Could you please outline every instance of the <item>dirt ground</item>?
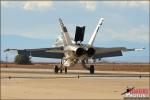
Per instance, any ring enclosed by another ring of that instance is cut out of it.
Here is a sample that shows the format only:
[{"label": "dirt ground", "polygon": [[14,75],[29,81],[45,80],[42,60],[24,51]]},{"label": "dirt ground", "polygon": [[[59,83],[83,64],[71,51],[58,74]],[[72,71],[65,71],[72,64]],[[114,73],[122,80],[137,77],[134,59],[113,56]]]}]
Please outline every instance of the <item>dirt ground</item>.
[{"label": "dirt ground", "polygon": [[[93,64],[95,65],[95,69],[101,71],[127,71],[142,72],[150,72],[150,64]],[[41,68],[44,69],[50,69],[54,67],[54,65],[60,65],[56,63],[52,63],[46,64],[48,63],[44,64],[46,63],[42,64],[44,63],[36,63],[38,64],[29,65],[25,65],[9,64],[1,64],[1,68],[34,68],[38,69],[36,68],[41,69]],[[75,66],[68,69],[72,70],[86,70],[80,65],[82,64],[78,64]]]}]

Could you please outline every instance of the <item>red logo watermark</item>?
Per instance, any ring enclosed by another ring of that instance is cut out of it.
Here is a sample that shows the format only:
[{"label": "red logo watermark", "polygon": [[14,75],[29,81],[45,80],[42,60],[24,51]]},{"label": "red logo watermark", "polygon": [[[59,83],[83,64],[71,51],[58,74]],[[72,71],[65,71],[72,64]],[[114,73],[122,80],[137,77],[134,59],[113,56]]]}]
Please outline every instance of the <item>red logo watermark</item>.
[{"label": "red logo watermark", "polygon": [[145,88],[146,89],[133,89],[127,93],[126,92],[125,97],[148,97],[149,91],[149,90]]},{"label": "red logo watermark", "polygon": [[122,95],[124,95],[124,100],[129,100],[133,99],[140,100],[149,100],[149,89],[145,88],[142,88],[136,89],[133,87],[131,88],[127,88],[126,91],[121,94]]}]

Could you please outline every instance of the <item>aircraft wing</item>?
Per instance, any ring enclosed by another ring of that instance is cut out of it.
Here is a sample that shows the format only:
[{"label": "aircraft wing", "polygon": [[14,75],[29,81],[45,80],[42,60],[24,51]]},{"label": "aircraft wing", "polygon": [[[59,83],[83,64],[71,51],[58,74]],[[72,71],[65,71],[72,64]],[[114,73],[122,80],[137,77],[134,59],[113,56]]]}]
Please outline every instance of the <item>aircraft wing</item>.
[{"label": "aircraft wing", "polygon": [[118,56],[122,56],[122,52],[133,51],[139,51],[144,49],[145,48],[138,49],[134,48],[132,49],[128,49],[124,47],[120,47],[106,48],[99,48],[95,47],[96,53],[95,51],[95,55],[91,58],[95,59],[107,57],[113,57]]},{"label": "aircraft wing", "polygon": [[44,48],[30,49],[25,49],[21,50],[17,49],[6,49],[5,52],[8,51],[13,51],[11,50],[15,51],[13,50],[17,51],[18,54],[26,55],[29,56],[36,57],[51,58],[62,59],[64,55],[64,52],[63,47],[55,47],[53,48]]}]

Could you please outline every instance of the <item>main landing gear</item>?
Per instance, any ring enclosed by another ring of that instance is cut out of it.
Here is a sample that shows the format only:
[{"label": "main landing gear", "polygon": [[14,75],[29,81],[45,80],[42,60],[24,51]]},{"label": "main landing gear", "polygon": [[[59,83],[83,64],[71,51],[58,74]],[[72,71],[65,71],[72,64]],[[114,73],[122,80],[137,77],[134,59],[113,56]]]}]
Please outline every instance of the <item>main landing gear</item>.
[{"label": "main landing gear", "polygon": [[[54,73],[57,74],[58,74],[60,70],[60,73],[62,73],[64,69],[65,74],[67,74],[67,67],[63,68],[62,67],[58,67],[56,64],[54,67]],[[89,67],[83,67],[89,70],[90,72],[90,74],[94,74],[95,70],[94,65],[90,65]]]},{"label": "main landing gear", "polygon": [[61,74],[62,73],[64,69],[65,74],[67,74],[67,67],[64,68],[63,66],[62,68],[63,62],[62,58],[61,61],[60,66],[56,65],[54,67],[54,73],[57,74],[58,74],[59,70]]},{"label": "main landing gear", "polygon": [[67,67],[65,67],[65,74],[67,74]]},{"label": "main landing gear", "polygon": [[90,74],[94,74],[95,69],[94,66],[95,65],[90,65],[89,70],[90,70]]},{"label": "main landing gear", "polygon": [[57,74],[58,74],[59,70],[61,74],[62,73],[64,69],[66,75],[67,73],[67,67],[63,68],[62,67],[58,67],[56,64],[54,67],[54,73]]},{"label": "main landing gear", "polygon": [[87,66],[85,61],[82,61],[82,64],[83,68],[84,68],[90,71],[90,74],[94,74],[95,70],[94,65]]},{"label": "main landing gear", "polygon": [[59,69],[57,65],[55,65],[54,68],[54,73],[58,74]]}]

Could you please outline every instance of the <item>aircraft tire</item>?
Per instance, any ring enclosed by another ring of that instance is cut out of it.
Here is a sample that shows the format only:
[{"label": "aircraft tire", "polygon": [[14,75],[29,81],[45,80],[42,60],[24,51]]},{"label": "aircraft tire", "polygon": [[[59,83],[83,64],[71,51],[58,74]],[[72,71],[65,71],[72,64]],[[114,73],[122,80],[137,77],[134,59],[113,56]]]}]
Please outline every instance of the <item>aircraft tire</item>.
[{"label": "aircraft tire", "polygon": [[65,74],[67,74],[67,67],[65,67]]},{"label": "aircraft tire", "polygon": [[90,74],[94,74],[95,69],[94,66],[95,65],[90,65]]},{"label": "aircraft tire", "polygon": [[58,74],[59,69],[57,65],[55,65],[54,68],[54,73]]},{"label": "aircraft tire", "polygon": [[60,72],[61,73],[62,73],[63,69],[61,67]]}]

